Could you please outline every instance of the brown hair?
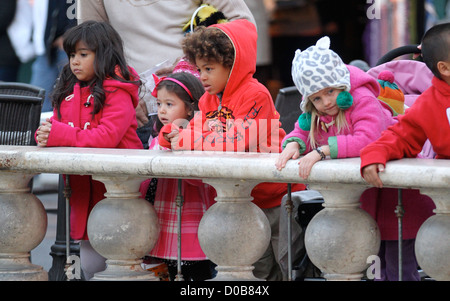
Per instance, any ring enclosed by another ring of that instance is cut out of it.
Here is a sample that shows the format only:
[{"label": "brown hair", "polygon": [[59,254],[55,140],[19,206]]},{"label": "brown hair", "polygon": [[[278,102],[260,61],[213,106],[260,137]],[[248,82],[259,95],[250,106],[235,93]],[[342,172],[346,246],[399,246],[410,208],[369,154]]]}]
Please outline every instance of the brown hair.
[{"label": "brown hair", "polygon": [[[186,119],[190,120],[194,116],[194,112],[199,110],[198,107],[198,102],[200,98],[205,92],[204,88],[198,78],[192,74],[187,72],[171,73],[167,78],[172,78],[177,80],[181,82],[191,92],[192,98],[190,96],[184,88],[178,84],[172,81],[168,80],[162,80],[155,89],[159,90],[164,87],[169,92],[175,93],[184,103],[187,109],[190,111],[191,115]],[[158,132],[160,131],[163,125],[159,119],[157,119],[155,127]]]},{"label": "brown hair", "polygon": [[188,34],[182,42],[182,49],[188,61],[195,65],[196,58],[204,59],[208,61],[214,61],[221,64],[226,67],[232,68],[235,57],[235,52],[233,44],[229,37],[221,30],[219,28],[198,26],[193,33]]}]

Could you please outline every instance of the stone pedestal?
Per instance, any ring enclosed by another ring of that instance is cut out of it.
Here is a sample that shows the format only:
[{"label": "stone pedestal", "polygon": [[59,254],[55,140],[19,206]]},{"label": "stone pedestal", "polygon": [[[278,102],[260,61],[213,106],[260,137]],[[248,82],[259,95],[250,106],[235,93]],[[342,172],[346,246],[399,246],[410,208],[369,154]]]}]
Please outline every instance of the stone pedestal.
[{"label": "stone pedestal", "polygon": [[139,187],[143,179],[135,177],[121,177],[94,177],[95,179],[104,183],[107,189],[106,198],[97,204],[90,213],[87,229],[92,247],[100,254],[106,258],[107,268],[103,271],[95,274],[92,280],[160,280],[153,274],[141,268],[142,258],[155,246],[159,233],[159,226],[156,213],[152,205],[147,201],[140,198]]},{"label": "stone pedestal", "polygon": [[200,245],[208,258],[216,264],[217,276],[212,280],[223,281],[242,280],[259,280],[252,274],[253,268],[252,264],[258,260],[266,250],[269,244],[271,232],[269,223],[266,216],[259,207],[252,203],[251,191],[257,183],[244,181],[219,179],[221,180],[203,180],[214,187],[217,192],[216,203],[210,207],[201,220],[198,232]]},{"label": "stone pedestal", "polygon": [[47,226],[47,215],[44,207],[40,200],[30,192],[29,182],[34,175],[8,171],[4,171],[0,173],[0,281],[4,281],[8,280],[17,281],[21,280],[28,281],[34,280],[41,281],[48,280],[48,273],[40,266],[31,264],[30,259],[30,251],[39,245],[45,237]]},{"label": "stone pedestal", "polygon": [[310,185],[311,189],[318,190],[324,198],[324,209],[315,215],[308,226],[305,233],[305,247],[312,262],[324,273],[324,277],[328,280],[361,280],[363,273],[368,267],[367,258],[372,255],[377,255],[380,247],[380,233],[377,224],[368,213],[359,208],[359,198],[365,188],[357,185],[337,184],[325,184],[323,185]]},{"label": "stone pedestal", "polygon": [[420,266],[427,275],[437,280],[446,281],[450,281],[450,207],[450,189],[421,189],[421,193],[427,195],[432,198],[436,205],[435,211],[436,215],[432,216],[423,223],[416,236],[415,249],[417,260]]}]

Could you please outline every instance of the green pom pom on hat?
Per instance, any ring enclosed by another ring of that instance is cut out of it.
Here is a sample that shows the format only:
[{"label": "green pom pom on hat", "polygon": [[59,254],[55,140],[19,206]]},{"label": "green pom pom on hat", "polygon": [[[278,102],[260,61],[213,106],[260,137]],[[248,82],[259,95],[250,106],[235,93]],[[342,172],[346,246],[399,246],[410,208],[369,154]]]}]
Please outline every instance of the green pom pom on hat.
[{"label": "green pom pom on hat", "polygon": [[311,113],[307,112],[308,113],[303,113],[299,116],[298,121],[299,126],[302,130],[306,131],[310,131],[311,129]]},{"label": "green pom pom on hat", "polygon": [[347,91],[343,91],[339,93],[336,99],[336,103],[340,109],[346,110],[347,109],[351,107],[353,103],[353,98],[351,94]]},{"label": "green pom pom on hat", "polygon": [[[350,93],[346,91],[341,91],[338,95],[336,99],[336,102],[339,108],[345,110],[349,108],[353,105],[353,97]],[[310,131],[311,129],[311,120],[312,116],[310,112],[305,112],[300,115],[298,119],[298,123],[300,128],[305,131]]]}]

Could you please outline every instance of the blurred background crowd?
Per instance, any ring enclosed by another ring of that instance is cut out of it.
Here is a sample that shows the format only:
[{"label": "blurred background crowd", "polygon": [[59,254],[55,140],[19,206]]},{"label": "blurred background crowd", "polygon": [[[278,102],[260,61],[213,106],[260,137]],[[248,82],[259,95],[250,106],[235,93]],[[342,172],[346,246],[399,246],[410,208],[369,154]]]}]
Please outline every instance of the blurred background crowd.
[{"label": "blurred background crowd", "polygon": [[[259,31],[257,72],[256,77],[269,88],[274,98],[280,88],[293,85],[290,70],[293,56],[296,49],[306,49],[324,35],[331,37],[331,48],[339,54],[346,63],[356,60],[362,60],[372,67],[380,57],[390,50],[403,45],[418,44],[424,32],[436,23],[447,22],[450,16],[450,7],[447,0],[347,0],[343,1],[327,0],[244,0],[254,15]],[[66,29],[76,23],[75,14],[70,12],[75,8],[75,1],[49,1],[49,7],[39,7],[40,0],[2,0],[0,14],[1,18],[0,57],[0,81],[13,81],[31,83],[43,87],[42,80],[49,82],[49,70],[53,67],[58,68],[64,61],[64,56],[59,53],[60,42],[58,38]],[[23,23],[33,23],[31,32]],[[51,109],[44,104],[43,112]]]}]

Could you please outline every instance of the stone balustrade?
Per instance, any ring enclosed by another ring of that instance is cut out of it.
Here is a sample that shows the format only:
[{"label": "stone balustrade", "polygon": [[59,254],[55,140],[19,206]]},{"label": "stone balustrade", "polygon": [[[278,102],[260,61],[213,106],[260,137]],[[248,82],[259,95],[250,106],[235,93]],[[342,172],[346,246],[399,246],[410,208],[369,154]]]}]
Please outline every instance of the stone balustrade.
[{"label": "stone balustrade", "polygon": [[[203,179],[217,190],[216,203],[207,211],[199,226],[199,239],[204,252],[217,266],[217,280],[257,280],[252,273],[252,265],[264,252],[269,242],[270,228],[267,219],[260,209],[251,202],[250,191],[259,182],[281,182],[286,183],[303,182],[298,175],[298,165],[292,159],[280,173],[274,166],[278,154],[192,152],[74,148],[44,148],[21,146],[0,146],[0,280],[46,280],[48,276],[42,267],[30,264],[29,253],[44,239],[47,223],[44,205],[30,192],[29,181],[35,175],[41,173],[92,175],[107,186],[106,198],[93,209],[88,222],[88,231],[92,246],[107,259],[107,269],[94,275],[94,280],[157,280],[154,275],[140,268],[140,258],[152,249],[156,241],[159,227],[155,211],[149,203],[139,198],[139,183],[145,179],[152,177],[187,178]],[[319,161],[313,168],[307,182],[310,188],[320,191],[324,198],[324,208],[310,222],[305,235],[305,244],[312,262],[320,268],[328,280],[360,280],[368,266],[367,258],[378,253],[380,238],[378,227],[371,217],[359,207],[359,196],[367,187],[359,172],[360,158]],[[390,162],[381,177],[386,187],[416,188],[433,198],[436,205],[435,214],[422,225],[416,240],[416,251],[419,264],[427,274],[437,280],[450,280],[450,184],[450,160],[404,159]]]}]

